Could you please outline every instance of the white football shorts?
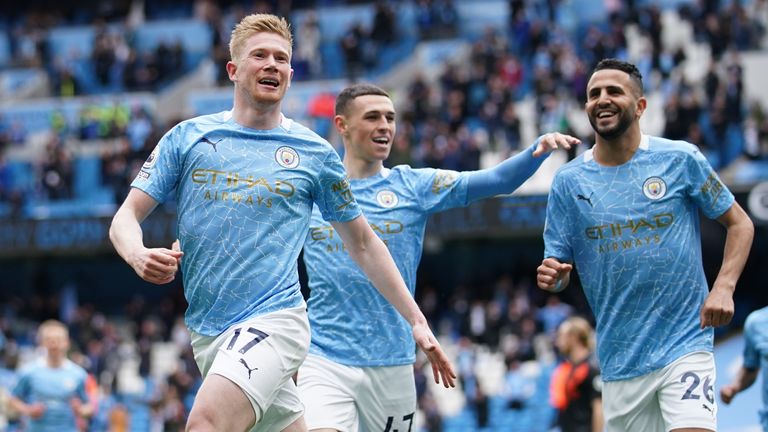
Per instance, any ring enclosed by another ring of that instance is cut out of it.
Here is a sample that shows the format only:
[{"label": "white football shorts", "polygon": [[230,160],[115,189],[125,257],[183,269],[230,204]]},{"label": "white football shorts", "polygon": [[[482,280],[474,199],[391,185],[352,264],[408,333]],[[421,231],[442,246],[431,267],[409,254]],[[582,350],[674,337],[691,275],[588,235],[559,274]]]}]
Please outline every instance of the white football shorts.
[{"label": "white football shorts", "polygon": [[416,430],[413,426],[416,407],[416,393],[413,369],[413,365],[388,366],[384,367],[356,367],[343,365],[317,355],[309,354],[299,371],[298,380],[299,393],[306,405],[305,419],[309,430],[323,428],[329,428],[344,432],[395,431],[407,432]]},{"label": "white football shorts", "polygon": [[625,380],[603,382],[603,405],[606,428],[608,432],[642,431],[647,432],[665,432],[680,428],[701,428],[716,431],[716,422],[717,406],[714,389],[716,376],[713,354],[709,352],[695,352],[683,356],[665,367],[642,376]]},{"label": "white football shorts", "polygon": [[280,431],[302,416],[304,407],[299,397],[297,388],[292,378],[305,358],[309,347],[310,335],[306,306],[297,307],[265,314],[234,325],[218,336],[205,336],[192,332],[191,341],[196,362],[203,376],[217,374],[227,378],[239,386],[248,397],[256,415],[256,424],[250,431]]}]

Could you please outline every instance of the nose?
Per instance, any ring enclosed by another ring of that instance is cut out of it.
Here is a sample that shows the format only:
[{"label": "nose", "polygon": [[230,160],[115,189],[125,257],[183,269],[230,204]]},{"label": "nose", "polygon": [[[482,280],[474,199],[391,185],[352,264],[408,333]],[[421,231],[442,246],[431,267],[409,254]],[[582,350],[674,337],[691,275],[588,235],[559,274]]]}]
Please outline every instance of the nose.
[{"label": "nose", "polygon": [[265,57],[265,68],[274,69],[276,69],[276,66],[277,62],[274,56],[270,55]]}]

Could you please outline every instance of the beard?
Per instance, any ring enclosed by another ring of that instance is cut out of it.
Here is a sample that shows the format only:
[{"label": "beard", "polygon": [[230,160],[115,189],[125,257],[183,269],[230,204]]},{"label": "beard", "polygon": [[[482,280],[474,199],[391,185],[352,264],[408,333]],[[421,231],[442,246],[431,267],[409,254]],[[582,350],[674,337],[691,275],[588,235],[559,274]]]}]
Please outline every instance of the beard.
[{"label": "beard", "polygon": [[620,116],[615,126],[604,128],[599,128],[597,124],[597,118],[593,115],[589,115],[589,121],[594,131],[602,138],[606,140],[613,140],[621,136],[629,128],[632,123],[633,119],[631,112],[627,111],[623,111]]}]

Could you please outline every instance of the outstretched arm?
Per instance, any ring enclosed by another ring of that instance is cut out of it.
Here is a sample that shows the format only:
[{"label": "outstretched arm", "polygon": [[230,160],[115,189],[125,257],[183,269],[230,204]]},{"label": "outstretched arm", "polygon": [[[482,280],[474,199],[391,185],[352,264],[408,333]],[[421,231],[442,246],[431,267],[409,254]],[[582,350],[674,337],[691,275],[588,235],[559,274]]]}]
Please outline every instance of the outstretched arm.
[{"label": "outstretched arm", "polygon": [[364,216],[360,216],[353,220],[345,223],[333,222],[333,227],[341,237],[350,255],[365,273],[374,285],[382,294],[412,326],[413,336],[420,349],[425,352],[431,363],[434,377],[436,383],[442,382],[445,387],[455,387],[456,372],[429,327],[426,319],[410,293],[389,252],[382,240],[376,236]]},{"label": "outstretched arm", "polygon": [[525,150],[505,160],[494,167],[469,173],[467,188],[469,202],[476,200],[490,197],[501,194],[511,193],[526,181],[541,165],[546,158],[541,156],[550,154],[554,150],[559,148],[568,149],[581,142],[578,138],[556,132],[543,135],[537,139],[535,143]]},{"label": "outstretched arm", "polygon": [[742,366],[733,382],[721,388],[720,395],[723,402],[728,406],[736,394],[750,387],[755,381],[758,375],[759,369],[749,369]]},{"label": "outstretched arm", "polygon": [[143,243],[143,234],[140,224],[152,211],[159,204],[152,197],[139,189],[132,188],[124,202],[114,216],[109,232],[110,240],[118,253],[136,272],[142,279],[157,284],[163,284],[171,282],[175,277],[179,261],[183,253],[177,250],[162,248],[146,248]]},{"label": "outstretched arm", "polygon": [[726,227],[727,232],[726,236],[723,261],[717,277],[702,307],[700,314],[701,328],[709,326],[716,327],[728,324],[733,317],[734,309],[733,294],[735,290],[736,284],[748,258],[754,234],[754,227],[751,221],[739,204],[734,202],[730,209],[717,219],[722,224]]}]

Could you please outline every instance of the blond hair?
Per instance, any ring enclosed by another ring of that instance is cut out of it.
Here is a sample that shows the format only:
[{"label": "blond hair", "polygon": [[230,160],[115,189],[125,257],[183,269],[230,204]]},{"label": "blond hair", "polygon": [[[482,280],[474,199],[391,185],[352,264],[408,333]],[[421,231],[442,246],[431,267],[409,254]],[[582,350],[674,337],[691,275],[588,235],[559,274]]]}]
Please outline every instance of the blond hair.
[{"label": "blond hair", "polygon": [[252,14],[245,17],[237,24],[232,32],[229,45],[231,60],[237,60],[246,40],[254,34],[263,32],[276,34],[286,39],[289,43],[289,56],[292,51],[293,41],[290,26],[284,18],[269,14]]},{"label": "blond hair", "polygon": [[43,335],[51,330],[61,330],[68,339],[69,335],[68,327],[61,322],[57,320],[50,319],[43,322],[39,325],[37,335],[38,341],[42,341]]},{"label": "blond hair", "polygon": [[576,336],[576,339],[585,347],[591,350],[594,348],[594,332],[592,326],[585,318],[575,316],[567,319],[561,324],[565,331]]}]

